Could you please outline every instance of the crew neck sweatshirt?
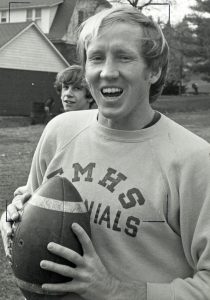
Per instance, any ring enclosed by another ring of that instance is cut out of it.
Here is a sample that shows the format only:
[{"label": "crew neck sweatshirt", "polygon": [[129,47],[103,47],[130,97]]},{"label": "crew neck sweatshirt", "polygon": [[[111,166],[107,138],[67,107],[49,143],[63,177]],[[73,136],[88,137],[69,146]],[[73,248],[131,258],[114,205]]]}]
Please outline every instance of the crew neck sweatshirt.
[{"label": "crew neck sweatshirt", "polygon": [[98,123],[97,118],[98,110],[69,112],[56,117],[46,126],[35,152],[27,186],[32,193],[44,182],[49,178],[57,174],[64,176],[72,182],[83,198],[90,213],[92,238],[94,246],[103,263],[113,275],[123,281],[137,283],[142,281],[147,283],[147,300],[210,300],[210,147],[208,143],[162,114],[160,120],[152,126],[144,129],[133,131],[116,130],[105,127]]}]

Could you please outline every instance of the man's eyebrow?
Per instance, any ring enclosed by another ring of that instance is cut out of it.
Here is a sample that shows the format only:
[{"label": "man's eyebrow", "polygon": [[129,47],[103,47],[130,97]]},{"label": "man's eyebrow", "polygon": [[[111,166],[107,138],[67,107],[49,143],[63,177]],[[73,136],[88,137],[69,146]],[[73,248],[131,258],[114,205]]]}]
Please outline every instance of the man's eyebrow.
[{"label": "man's eyebrow", "polygon": [[[117,44],[116,46],[112,48],[112,52],[117,53],[124,53],[135,54],[135,53],[132,49],[128,48],[124,48],[122,49],[121,45],[118,46]],[[105,52],[104,51],[102,48],[97,48],[99,49],[90,49],[88,52],[89,55],[97,54],[101,54]]]},{"label": "man's eyebrow", "polygon": [[118,48],[114,49],[114,52],[121,53],[125,54],[123,53],[135,54],[135,53],[132,49],[126,48]]},{"label": "man's eyebrow", "polygon": [[91,49],[88,51],[86,51],[90,54],[98,54],[99,53],[100,54],[104,52],[102,48],[97,48],[99,49]]}]

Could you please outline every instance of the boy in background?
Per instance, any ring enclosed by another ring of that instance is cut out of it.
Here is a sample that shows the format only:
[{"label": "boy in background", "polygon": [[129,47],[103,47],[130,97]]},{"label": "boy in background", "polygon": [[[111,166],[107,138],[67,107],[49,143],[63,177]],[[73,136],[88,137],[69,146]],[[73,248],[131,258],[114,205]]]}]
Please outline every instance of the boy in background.
[{"label": "boy in background", "polygon": [[83,73],[82,67],[78,65],[73,65],[61,71],[57,74],[54,86],[61,99],[64,112],[90,109],[93,105],[94,101],[86,83]]}]

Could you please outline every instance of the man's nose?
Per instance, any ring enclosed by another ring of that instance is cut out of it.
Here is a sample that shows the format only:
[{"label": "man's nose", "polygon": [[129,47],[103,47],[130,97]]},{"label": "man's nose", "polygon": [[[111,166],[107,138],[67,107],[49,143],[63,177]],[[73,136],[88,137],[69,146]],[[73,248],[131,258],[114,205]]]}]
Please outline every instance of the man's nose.
[{"label": "man's nose", "polygon": [[70,85],[66,91],[67,94],[73,96],[74,95],[73,90],[73,89]]},{"label": "man's nose", "polygon": [[119,75],[119,71],[117,67],[117,66],[112,59],[107,59],[104,63],[101,70],[100,75],[101,78],[110,79],[116,79]]}]

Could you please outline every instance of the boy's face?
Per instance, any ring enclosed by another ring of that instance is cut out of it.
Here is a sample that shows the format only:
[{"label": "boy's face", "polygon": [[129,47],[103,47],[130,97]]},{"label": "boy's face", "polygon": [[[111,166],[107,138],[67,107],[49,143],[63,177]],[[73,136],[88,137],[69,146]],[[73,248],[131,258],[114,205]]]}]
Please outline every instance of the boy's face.
[{"label": "boy's face", "polygon": [[69,111],[84,110],[89,108],[89,105],[91,101],[92,100],[86,97],[86,92],[85,88],[80,86],[81,85],[75,85],[75,86],[71,84],[62,84],[61,97],[62,102],[64,110],[65,111]]},{"label": "boy's face", "polygon": [[151,83],[150,78],[152,75],[148,69],[140,53],[142,32],[140,27],[133,25],[122,23],[118,23],[103,29],[99,32],[99,36],[92,40],[87,47],[86,52],[87,56],[86,65],[86,78],[93,96],[99,108],[99,122],[106,126],[118,129],[139,129],[142,120],[146,120],[149,114],[151,114],[151,108],[149,102],[149,91]]}]

